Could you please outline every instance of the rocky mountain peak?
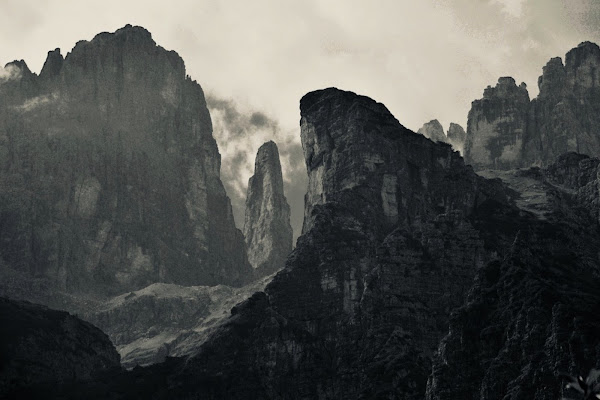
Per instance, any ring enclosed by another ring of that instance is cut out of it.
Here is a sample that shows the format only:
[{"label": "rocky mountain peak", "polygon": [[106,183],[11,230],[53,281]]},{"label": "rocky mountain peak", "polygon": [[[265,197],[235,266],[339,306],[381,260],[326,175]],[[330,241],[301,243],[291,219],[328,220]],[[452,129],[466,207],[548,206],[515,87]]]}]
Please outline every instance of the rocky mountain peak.
[{"label": "rocky mountain peak", "polygon": [[587,97],[589,89],[592,89],[596,95],[600,90],[600,48],[597,44],[589,42],[583,42],[577,47],[569,51],[566,56],[565,66],[567,73],[567,82],[569,86],[579,99],[583,100],[582,96]]},{"label": "rocky mountain peak", "polygon": [[54,50],[48,52],[47,58],[42,69],[40,73],[40,78],[45,79],[51,79],[59,74],[63,64],[64,60],[59,47]]},{"label": "rocky mountain peak", "polygon": [[484,99],[492,99],[518,97],[526,96],[529,101],[529,96],[524,82],[517,86],[514,78],[510,77],[500,77],[495,87],[488,86],[484,91]]},{"label": "rocky mountain peak", "polygon": [[525,84],[518,86],[512,77],[501,77],[495,87],[488,86],[484,91],[483,98],[472,102],[472,107],[468,116],[467,133],[464,156],[467,162],[477,169],[488,168],[510,169],[518,167],[522,161],[523,136],[526,130],[529,95]]},{"label": "rocky mountain peak", "polygon": [[440,122],[436,119],[429,122],[425,123],[417,132],[434,141],[435,142],[447,142],[448,140],[443,128]]},{"label": "rocky mountain peak", "polygon": [[543,73],[538,79],[538,86],[540,91],[539,96],[541,98],[548,98],[554,96],[560,96],[564,88],[566,77],[566,71],[564,66],[560,57],[554,57],[543,67]]},{"label": "rocky mountain peak", "polygon": [[[253,272],[247,261],[243,235],[234,225],[230,202],[220,179],[220,155],[212,133],[212,125],[202,88],[186,76],[184,63],[177,53],[158,46],[144,28],[129,25],[112,33],[101,33],[89,41],[79,41],[63,61],[59,49],[50,51],[41,74],[0,86],[0,154],[7,154],[10,161],[0,169],[0,183],[14,188],[6,201],[16,206],[9,211],[21,216],[10,220],[28,223],[4,224],[0,229],[7,251],[2,253],[4,264],[50,279],[49,286],[61,290],[117,294],[156,282],[187,284],[224,284],[239,285],[251,279]],[[25,209],[26,197],[32,192],[36,194],[36,210]],[[14,68],[28,72],[24,62],[16,62]],[[56,220],[69,220],[70,225],[54,224]],[[22,230],[29,232],[23,240],[17,238]],[[45,218],[27,217],[33,213]]]},{"label": "rocky mountain peak", "polygon": [[30,70],[25,61],[21,59],[22,60],[15,60],[6,64],[4,69],[14,68],[18,70],[22,73],[27,75],[32,74]]},{"label": "rocky mountain peak", "polygon": [[272,140],[263,144],[257,152],[254,175],[249,179],[246,203],[244,233],[249,261],[258,276],[268,275],[282,268],[288,255],[292,249],[292,229],[290,223],[290,208],[284,195],[283,180],[279,154],[277,146]]}]

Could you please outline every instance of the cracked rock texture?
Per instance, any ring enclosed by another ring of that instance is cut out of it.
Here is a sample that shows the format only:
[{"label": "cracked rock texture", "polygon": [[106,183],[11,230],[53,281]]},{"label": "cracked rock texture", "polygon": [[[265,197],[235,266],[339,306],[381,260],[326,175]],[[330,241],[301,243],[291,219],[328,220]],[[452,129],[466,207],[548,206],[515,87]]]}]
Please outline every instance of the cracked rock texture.
[{"label": "cracked rock texture", "polygon": [[229,201],[219,177],[220,159],[202,89],[186,75],[183,60],[174,52],[158,47],[147,30],[129,25],[113,33],[101,33],[89,41],[80,41],[64,59],[58,49],[50,52],[39,76],[32,74],[23,61],[9,64],[16,76],[0,83],[0,237],[1,244],[0,265],[3,275],[25,276],[19,285],[20,297],[52,302],[53,295],[44,296],[33,285],[33,280],[40,281],[49,290],[88,295],[115,295],[160,282],[188,285],[226,284],[236,286],[249,282],[254,275],[246,255],[243,235],[235,226]]},{"label": "cracked rock texture", "polygon": [[254,175],[249,179],[247,192],[244,231],[249,261],[255,270],[257,276],[269,275],[283,267],[288,256],[292,249],[292,230],[290,222],[290,208],[284,195],[282,173],[277,145],[270,141],[260,147],[256,156]]},{"label": "cracked rock texture", "polygon": [[539,96],[530,101],[524,84],[516,88],[513,78],[501,78],[496,87],[485,89],[483,99],[474,101],[469,115],[465,151],[465,161],[477,169],[512,169],[522,167],[551,165],[562,153],[575,152],[592,156],[600,156],[600,48],[592,42],[584,42],[566,54],[564,66],[561,57],[553,58],[544,66],[542,76],[538,78]]}]

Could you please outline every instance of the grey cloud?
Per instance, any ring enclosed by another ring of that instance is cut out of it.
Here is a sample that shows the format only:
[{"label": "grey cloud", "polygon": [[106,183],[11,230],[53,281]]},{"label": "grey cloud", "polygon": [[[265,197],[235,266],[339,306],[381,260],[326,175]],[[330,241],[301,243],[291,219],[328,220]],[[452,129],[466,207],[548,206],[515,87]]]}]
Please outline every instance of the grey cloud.
[{"label": "grey cloud", "polygon": [[261,112],[255,112],[251,115],[250,119],[250,123],[255,126],[260,127],[262,127],[270,125],[276,125],[276,121],[269,120],[267,116]]}]

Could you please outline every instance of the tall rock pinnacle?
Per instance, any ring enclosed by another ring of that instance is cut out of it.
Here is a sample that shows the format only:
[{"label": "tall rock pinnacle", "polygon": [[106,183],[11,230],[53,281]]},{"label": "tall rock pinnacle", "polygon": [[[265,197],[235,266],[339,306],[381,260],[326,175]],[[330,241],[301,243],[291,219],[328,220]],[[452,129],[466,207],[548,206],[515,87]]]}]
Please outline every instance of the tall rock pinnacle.
[{"label": "tall rock pinnacle", "polygon": [[247,247],[249,261],[259,276],[267,275],[283,267],[286,259],[292,248],[292,229],[290,223],[290,208],[284,195],[282,173],[277,145],[270,141],[261,146],[257,152],[254,175],[249,179],[247,194],[244,229],[244,234]]},{"label": "tall rock pinnacle", "polygon": [[447,140],[449,144],[451,144],[454,149],[464,155],[464,146],[466,138],[466,133],[461,125],[455,123],[451,123],[447,132]]}]

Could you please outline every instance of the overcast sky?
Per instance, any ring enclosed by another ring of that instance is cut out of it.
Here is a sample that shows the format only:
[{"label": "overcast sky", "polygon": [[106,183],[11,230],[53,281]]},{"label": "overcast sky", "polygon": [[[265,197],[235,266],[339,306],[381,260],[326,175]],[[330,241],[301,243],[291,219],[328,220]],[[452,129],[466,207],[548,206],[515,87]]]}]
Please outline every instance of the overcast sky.
[{"label": "overcast sky", "polygon": [[561,56],[585,39],[600,43],[600,0],[323,0],[319,1],[253,0],[206,1],[202,0],[109,0],[97,1],[69,0],[0,0],[0,63],[4,64],[15,59],[24,59],[34,73],[40,71],[48,50],[60,47],[64,55],[80,40],[91,40],[98,32],[115,30],[128,23],[146,27],[159,45],[178,52],[185,61],[188,74],[202,85],[207,95],[224,164],[223,179],[239,212],[248,178],[252,172],[255,153],[261,143],[272,138],[279,144],[288,183],[286,187],[297,220],[301,214],[301,194],[304,190],[302,159],[299,158],[298,100],[308,91],[333,86],[367,95],[385,104],[401,123],[414,130],[435,117],[447,128],[451,121],[465,126],[471,101],[480,98],[485,87],[496,82],[499,76],[512,76],[519,82],[526,82],[532,99],[537,95],[537,79],[544,64],[552,57]]}]

